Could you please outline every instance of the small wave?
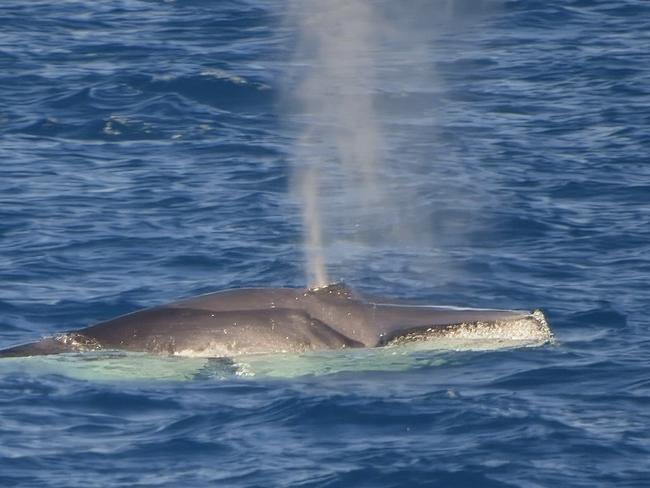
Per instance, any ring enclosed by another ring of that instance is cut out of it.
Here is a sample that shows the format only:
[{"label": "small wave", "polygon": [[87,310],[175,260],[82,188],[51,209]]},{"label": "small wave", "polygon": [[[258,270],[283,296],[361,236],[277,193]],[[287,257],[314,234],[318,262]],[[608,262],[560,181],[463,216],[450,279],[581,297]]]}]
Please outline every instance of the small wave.
[{"label": "small wave", "polygon": [[207,69],[196,74],[182,75],[162,78],[153,76],[142,77],[136,85],[141,89],[151,93],[175,93],[187,99],[221,109],[230,111],[253,110],[257,111],[270,108],[269,104],[273,101],[273,91],[270,86],[264,83],[248,79],[242,76],[219,69]]}]

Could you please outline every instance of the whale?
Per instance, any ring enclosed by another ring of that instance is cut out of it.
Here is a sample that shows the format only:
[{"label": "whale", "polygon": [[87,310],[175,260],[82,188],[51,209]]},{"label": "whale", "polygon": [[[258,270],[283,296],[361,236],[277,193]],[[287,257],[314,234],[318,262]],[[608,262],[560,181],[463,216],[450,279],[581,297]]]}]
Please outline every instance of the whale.
[{"label": "whale", "polygon": [[276,353],[294,353],[351,348],[387,347],[417,341],[433,341],[452,338],[471,339],[521,339],[543,344],[554,338],[543,311],[484,309],[427,305],[359,294],[342,282],[318,288],[243,288],[220,291],[133,312],[77,330],[64,332],[30,343],[17,345],[0,351],[0,358],[20,357],[107,350],[116,350],[181,356],[230,357],[240,355]]}]

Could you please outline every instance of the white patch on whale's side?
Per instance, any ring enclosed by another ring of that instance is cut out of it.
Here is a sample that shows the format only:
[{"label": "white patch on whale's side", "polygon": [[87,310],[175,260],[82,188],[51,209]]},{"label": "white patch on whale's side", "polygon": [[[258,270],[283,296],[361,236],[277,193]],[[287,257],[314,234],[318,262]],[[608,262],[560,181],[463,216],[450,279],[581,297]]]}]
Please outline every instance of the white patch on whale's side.
[{"label": "white patch on whale's side", "polygon": [[538,346],[553,342],[554,336],[542,311],[538,309],[522,318],[454,324],[443,327],[433,327],[420,330],[397,337],[388,342],[385,346],[399,346],[410,343],[422,343],[424,348],[460,350],[458,349],[496,349],[513,347]]}]

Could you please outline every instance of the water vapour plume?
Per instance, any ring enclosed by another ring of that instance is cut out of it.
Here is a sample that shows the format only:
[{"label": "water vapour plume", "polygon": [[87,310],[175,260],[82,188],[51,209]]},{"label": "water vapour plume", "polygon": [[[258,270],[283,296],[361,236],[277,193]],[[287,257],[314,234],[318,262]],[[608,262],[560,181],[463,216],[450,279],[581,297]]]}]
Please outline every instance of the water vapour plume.
[{"label": "water vapour plume", "polygon": [[[307,61],[293,96],[300,106],[302,134],[296,148],[295,158],[301,168],[300,176],[294,179],[303,203],[308,280],[311,286],[321,286],[327,284],[322,226],[323,222],[322,210],[327,204],[325,196],[338,195],[346,201],[348,209],[354,209],[353,214],[361,210],[376,199],[377,187],[375,180],[380,132],[372,104],[374,70],[372,50],[375,45],[372,8],[366,1],[333,0],[325,2],[299,0],[291,3],[291,15],[300,33],[299,56]],[[352,188],[360,192],[353,196]]]},{"label": "water vapour plume", "polygon": [[[323,286],[329,283],[328,272],[336,265],[340,271],[346,269],[342,257],[359,260],[389,248],[404,250],[414,243],[430,250],[434,247],[433,234],[426,213],[422,214],[419,193],[424,185],[430,194],[433,177],[431,160],[418,164],[415,148],[428,145],[435,115],[431,106],[438,85],[433,75],[430,43],[435,21],[451,16],[453,3],[445,0],[398,2],[362,0],[294,0],[289,3],[288,20],[298,34],[297,45],[290,67],[292,78],[288,92],[294,122],[299,131],[292,156],[296,168],[293,179],[294,194],[300,199],[303,211],[305,254],[307,261],[307,278],[310,286]],[[336,261],[327,255],[336,248]]]},{"label": "water vapour plume", "polygon": [[308,264],[307,271],[307,282],[310,287],[320,287],[329,284],[324,258],[324,254],[321,223],[320,221],[319,200],[320,187],[318,182],[316,169],[310,168],[302,176],[303,179],[300,185],[302,191],[303,211],[303,223],[306,235],[305,238],[305,247],[306,259]]}]

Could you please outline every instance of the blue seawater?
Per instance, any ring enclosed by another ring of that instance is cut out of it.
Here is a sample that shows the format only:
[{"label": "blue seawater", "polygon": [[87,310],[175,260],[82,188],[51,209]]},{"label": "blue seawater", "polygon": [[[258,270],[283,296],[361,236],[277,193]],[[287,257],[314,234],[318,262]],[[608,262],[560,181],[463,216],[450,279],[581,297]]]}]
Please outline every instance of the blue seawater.
[{"label": "blue seawater", "polygon": [[[387,149],[417,159],[434,191],[422,192],[414,207],[436,235],[431,267],[411,263],[407,251],[381,248],[335,270],[338,276],[359,289],[439,303],[500,307],[544,307],[558,342],[539,348],[474,351],[415,351],[395,360],[360,351],[357,356],[303,358],[292,366],[260,365],[255,376],[240,376],[218,361],[126,357],[78,359],[36,359],[0,364],[0,485],[25,487],[156,486],[243,486],[650,487],[650,39],[650,3],[644,0],[531,0],[492,2],[466,0],[433,5],[453,18],[448,27],[432,26],[427,46],[436,82],[430,89],[401,80],[399,101],[414,111],[395,115]],[[230,287],[304,285],[301,211],[290,190],[292,149],[298,135],[282,108],[295,33],[281,0],[49,2],[6,0],[0,6],[0,348],[177,298]],[[426,8],[427,1],[406,2],[400,8]],[[380,85],[388,105],[393,85]]]}]

